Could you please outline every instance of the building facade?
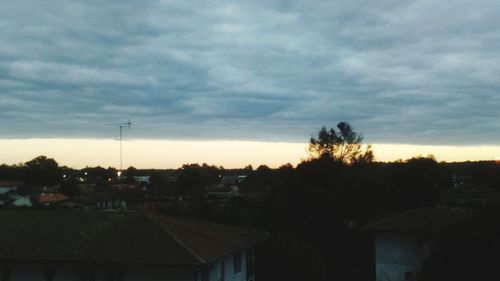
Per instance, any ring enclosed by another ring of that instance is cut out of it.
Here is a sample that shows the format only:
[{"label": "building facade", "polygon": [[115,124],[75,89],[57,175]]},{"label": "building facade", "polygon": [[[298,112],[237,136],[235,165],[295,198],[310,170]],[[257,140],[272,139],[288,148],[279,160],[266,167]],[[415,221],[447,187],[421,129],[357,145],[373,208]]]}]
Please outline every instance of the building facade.
[{"label": "building facade", "polygon": [[6,226],[0,233],[0,281],[161,281],[170,280],[177,281],[255,281],[255,246],[269,237],[267,233],[185,218],[165,217],[160,215],[137,212],[92,212],[57,210],[1,210],[0,215],[0,225]]}]

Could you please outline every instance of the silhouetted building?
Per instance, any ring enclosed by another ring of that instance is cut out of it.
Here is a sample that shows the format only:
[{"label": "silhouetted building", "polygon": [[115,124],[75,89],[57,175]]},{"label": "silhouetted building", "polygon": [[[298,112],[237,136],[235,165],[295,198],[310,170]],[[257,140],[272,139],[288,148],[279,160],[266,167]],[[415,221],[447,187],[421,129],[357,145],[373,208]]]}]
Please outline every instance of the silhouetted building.
[{"label": "silhouetted building", "polygon": [[161,281],[170,280],[202,281],[229,280],[233,281],[254,280],[254,246],[270,237],[267,233],[185,218],[168,217],[138,212],[81,212],[54,210],[19,210],[9,209],[0,212],[0,264],[3,280],[17,281],[22,280],[117,280]]},{"label": "silhouetted building", "polygon": [[492,188],[485,187],[468,184],[464,184],[459,186],[444,190],[441,193],[441,199],[440,206],[449,207],[459,207],[464,208],[479,209],[496,208],[500,206],[500,192]]},{"label": "silhouetted building", "polygon": [[471,214],[461,209],[453,208],[422,208],[401,213],[389,215],[374,219],[370,221],[365,225],[365,229],[373,234],[373,238],[375,250],[375,261],[376,281],[407,281],[418,280],[417,276],[424,262],[431,254],[442,234],[468,222],[472,218]]}]

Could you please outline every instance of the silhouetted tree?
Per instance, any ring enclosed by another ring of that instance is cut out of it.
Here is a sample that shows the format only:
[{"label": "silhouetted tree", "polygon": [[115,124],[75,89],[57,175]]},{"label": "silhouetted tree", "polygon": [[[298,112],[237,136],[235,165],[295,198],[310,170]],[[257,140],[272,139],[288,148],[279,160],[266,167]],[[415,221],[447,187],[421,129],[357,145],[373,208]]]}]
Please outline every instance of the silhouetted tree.
[{"label": "silhouetted tree", "polygon": [[62,174],[57,162],[53,159],[45,156],[39,156],[25,163],[25,182],[30,185],[47,186],[52,186],[57,184],[61,182]]},{"label": "silhouetted tree", "polygon": [[338,131],[332,128],[328,130],[323,126],[318,133],[318,138],[311,137],[308,150],[312,158],[330,158],[343,163],[370,162],[374,159],[370,144],[363,152],[362,145],[363,136],[355,132],[350,124],[346,122],[339,122],[337,125]]},{"label": "silhouetted tree", "polygon": [[185,191],[190,191],[195,188],[204,187],[220,183],[221,170],[215,166],[210,166],[204,163],[201,167],[199,164],[187,164],[183,165],[179,171],[177,181],[181,188]]},{"label": "silhouetted tree", "polygon": [[4,164],[0,165],[0,180],[22,180],[23,178],[23,173],[24,167],[22,164],[16,165],[9,165]]}]

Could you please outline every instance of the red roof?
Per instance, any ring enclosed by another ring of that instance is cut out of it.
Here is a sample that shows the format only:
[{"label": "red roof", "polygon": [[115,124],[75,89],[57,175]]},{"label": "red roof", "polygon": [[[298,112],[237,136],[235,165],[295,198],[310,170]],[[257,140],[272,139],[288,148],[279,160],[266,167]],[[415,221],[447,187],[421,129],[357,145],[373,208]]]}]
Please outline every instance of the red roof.
[{"label": "red roof", "polygon": [[59,193],[42,193],[37,198],[40,203],[47,203],[63,201],[69,199],[69,197]]}]

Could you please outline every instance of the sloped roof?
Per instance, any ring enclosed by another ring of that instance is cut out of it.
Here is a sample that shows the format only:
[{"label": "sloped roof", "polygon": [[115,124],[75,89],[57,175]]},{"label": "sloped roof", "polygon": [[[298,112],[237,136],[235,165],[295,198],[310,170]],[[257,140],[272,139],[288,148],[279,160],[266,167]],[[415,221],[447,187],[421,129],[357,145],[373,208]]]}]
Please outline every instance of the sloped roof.
[{"label": "sloped roof", "polygon": [[68,196],[58,193],[43,193],[36,197],[36,199],[41,203],[50,203],[68,200],[69,198]]},{"label": "sloped roof", "polygon": [[466,184],[457,187],[444,190],[441,192],[442,196],[446,199],[481,199],[500,200],[500,192],[497,190],[491,188]]},{"label": "sloped roof", "polygon": [[209,263],[227,254],[268,238],[266,233],[189,219],[146,214],[139,212],[82,212],[55,210],[9,210],[0,210],[0,259],[44,260],[119,263],[165,264],[174,265],[201,265]]},{"label": "sloped roof", "polygon": [[22,181],[8,181],[0,180],[0,187],[19,187],[23,185],[25,183]]},{"label": "sloped roof", "polygon": [[438,234],[457,226],[470,222],[474,215],[472,212],[457,208],[421,208],[403,212],[384,216],[372,219],[365,224],[364,229],[370,231],[378,233],[404,233],[427,234]]}]

